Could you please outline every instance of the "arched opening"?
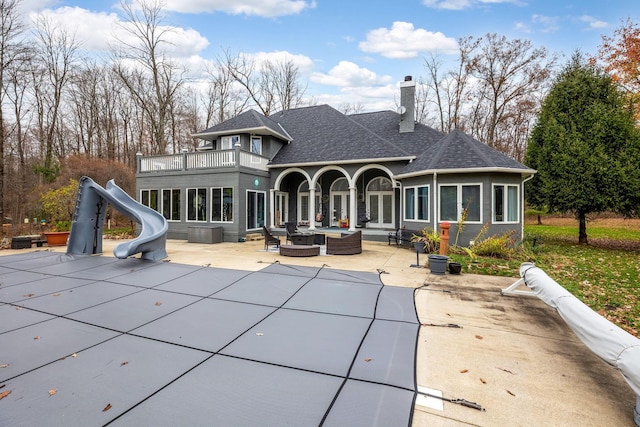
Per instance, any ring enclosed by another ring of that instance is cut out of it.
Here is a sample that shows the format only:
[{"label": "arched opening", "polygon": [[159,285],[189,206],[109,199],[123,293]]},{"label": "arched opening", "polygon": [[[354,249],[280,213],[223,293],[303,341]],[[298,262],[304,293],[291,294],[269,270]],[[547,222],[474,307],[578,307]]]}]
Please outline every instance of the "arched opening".
[{"label": "arched opening", "polygon": [[[316,226],[322,226],[321,200],[322,195],[321,186],[317,183],[315,187],[315,201],[313,205],[314,211],[313,218],[309,218],[310,210],[310,199],[309,182],[306,180],[299,185],[297,193],[297,223],[302,225],[309,224],[313,221],[316,221]],[[320,216],[317,216],[319,212]]]},{"label": "arched opening", "polygon": [[330,191],[330,198],[331,226],[342,227],[348,226],[350,199],[349,185],[346,178],[342,177],[337,179],[332,183]]},{"label": "arched opening", "polygon": [[366,199],[367,215],[369,220],[368,227],[375,228],[393,228],[395,223],[395,195],[392,183],[390,179],[386,177],[376,177],[369,181],[366,191]]}]

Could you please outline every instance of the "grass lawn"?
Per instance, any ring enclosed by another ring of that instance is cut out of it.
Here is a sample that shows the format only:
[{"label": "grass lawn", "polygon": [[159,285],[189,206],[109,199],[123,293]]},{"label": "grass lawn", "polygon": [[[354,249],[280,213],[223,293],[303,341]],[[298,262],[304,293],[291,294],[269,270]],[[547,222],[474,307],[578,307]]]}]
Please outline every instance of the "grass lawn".
[{"label": "grass lawn", "polygon": [[640,220],[600,219],[587,223],[588,245],[578,245],[578,224],[574,219],[564,218],[543,218],[543,225],[528,222],[525,226],[525,239],[521,249],[516,256],[508,260],[481,257],[474,260],[462,255],[451,255],[452,259],[462,264],[465,272],[472,273],[519,277],[519,267],[522,262],[532,261],[552,278],[593,309],[633,335],[640,337]]}]

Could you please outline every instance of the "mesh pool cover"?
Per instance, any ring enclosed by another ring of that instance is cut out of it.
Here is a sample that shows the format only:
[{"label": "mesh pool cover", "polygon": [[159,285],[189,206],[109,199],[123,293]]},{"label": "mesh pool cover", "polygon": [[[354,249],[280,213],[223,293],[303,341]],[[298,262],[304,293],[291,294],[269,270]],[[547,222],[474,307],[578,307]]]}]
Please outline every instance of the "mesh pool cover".
[{"label": "mesh pool cover", "polygon": [[414,305],[413,289],[383,286],[378,274],[273,264],[258,272],[191,266],[134,259],[121,260],[99,256],[71,256],[43,251],[0,257],[0,397],[0,426],[9,425],[350,425],[411,425],[415,395],[415,353],[419,326]]}]

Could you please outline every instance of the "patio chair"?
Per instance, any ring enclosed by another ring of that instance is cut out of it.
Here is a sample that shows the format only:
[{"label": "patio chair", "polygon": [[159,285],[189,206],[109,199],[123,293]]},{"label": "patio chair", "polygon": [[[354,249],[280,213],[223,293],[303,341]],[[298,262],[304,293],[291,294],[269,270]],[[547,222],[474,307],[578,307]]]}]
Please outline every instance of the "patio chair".
[{"label": "patio chair", "polygon": [[264,226],[262,226],[263,233],[265,240],[265,250],[268,250],[269,245],[275,245],[276,248],[279,248],[281,243],[279,237],[276,237],[272,235],[268,229]]},{"label": "patio chair", "polygon": [[297,228],[296,222],[294,221],[287,221],[289,222],[285,222],[286,234],[286,242],[291,242],[293,245],[293,242],[291,238],[292,235],[299,234],[299,230]]},{"label": "patio chair", "polygon": [[326,253],[336,255],[345,255],[360,254],[362,251],[362,231],[357,231],[353,233],[342,233],[340,237],[326,237]]}]

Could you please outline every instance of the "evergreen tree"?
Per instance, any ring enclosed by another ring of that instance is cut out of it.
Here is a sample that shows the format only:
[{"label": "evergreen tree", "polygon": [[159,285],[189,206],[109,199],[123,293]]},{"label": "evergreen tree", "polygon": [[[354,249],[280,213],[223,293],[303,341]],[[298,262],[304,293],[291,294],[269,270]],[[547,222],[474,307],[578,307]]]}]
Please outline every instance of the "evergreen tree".
[{"label": "evergreen tree", "polygon": [[611,78],[601,70],[585,62],[579,53],[575,53],[558,78],[543,104],[538,122],[531,134],[524,163],[539,171],[527,186],[527,201],[532,207],[547,207],[550,212],[573,213],[579,221],[579,243],[587,243],[586,222],[588,214],[610,211],[628,216],[637,216],[640,202],[640,140],[632,110]]}]

